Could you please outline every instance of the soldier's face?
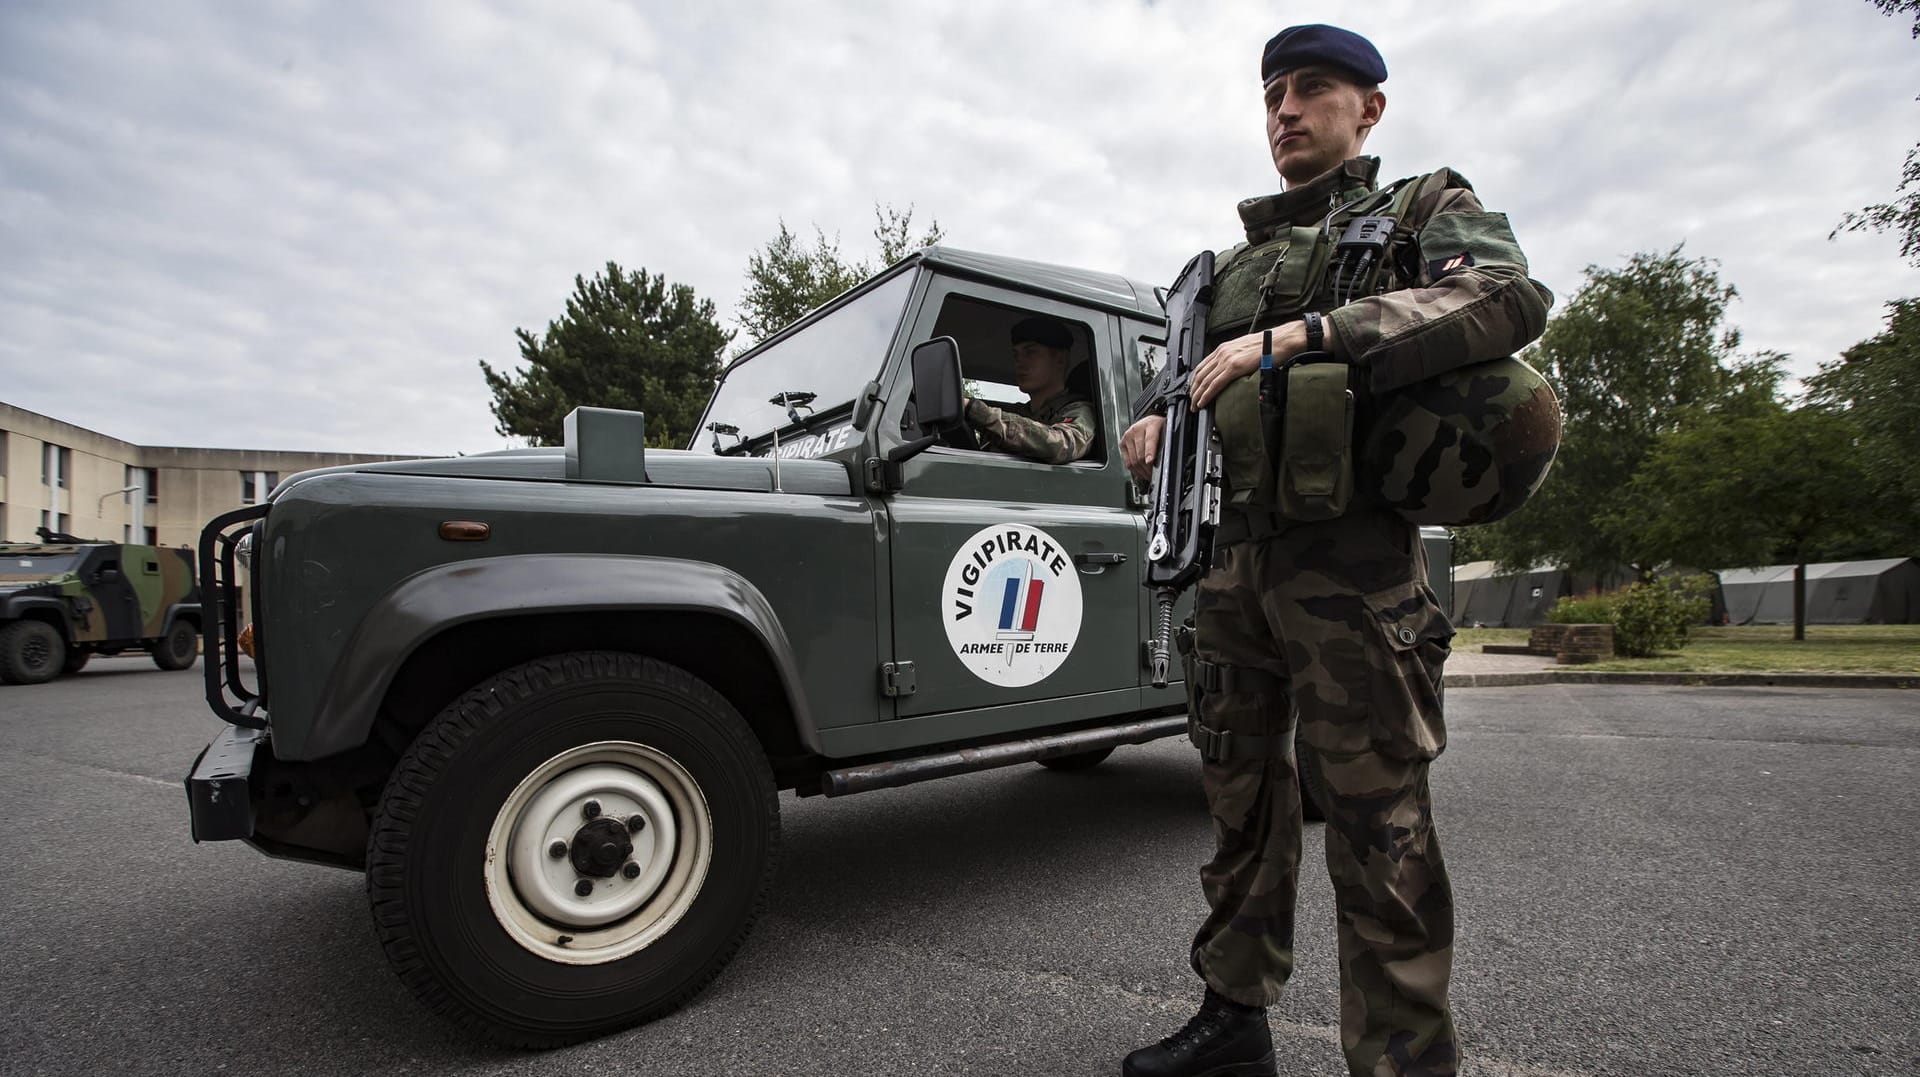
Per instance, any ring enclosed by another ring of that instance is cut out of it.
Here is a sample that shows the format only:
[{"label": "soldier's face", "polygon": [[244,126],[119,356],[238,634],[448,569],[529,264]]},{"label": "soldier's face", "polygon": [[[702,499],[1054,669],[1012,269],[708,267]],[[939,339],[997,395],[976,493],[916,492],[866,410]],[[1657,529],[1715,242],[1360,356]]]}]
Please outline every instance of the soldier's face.
[{"label": "soldier's face", "polygon": [[1358,154],[1367,134],[1383,113],[1386,99],[1376,90],[1368,93],[1334,68],[1311,66],[1288,71],[1268,84],[1265,91],[1267,134],[1272,158],[1287,187],[1308,182]]},{"label": "soldier's face", "polygon": [[1024,342],[1013,347],[1016,385],[1024,392],[1037,399],[1037,393],[1064,387],[1067,353],[1036,343]]}]

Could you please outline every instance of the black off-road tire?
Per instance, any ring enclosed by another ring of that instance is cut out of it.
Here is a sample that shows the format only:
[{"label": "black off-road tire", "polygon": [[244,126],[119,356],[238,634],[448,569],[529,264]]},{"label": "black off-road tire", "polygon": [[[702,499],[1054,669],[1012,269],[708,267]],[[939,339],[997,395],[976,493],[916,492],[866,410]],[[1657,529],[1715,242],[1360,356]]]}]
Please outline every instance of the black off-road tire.
[{"label": "black off-road tire", "polygon": [[195,625],[185,620],[176,620],[164,636],[154,644],[151,653],[154,662],[159,669],[170,671],[181,671],[192,667],[197,656],[199,633]]},{"label": "black off-road tire", "polygon": [[26,619],[12,622],[0,628],[0,682],[15,684],[36,684],[51,681],[63,671],[67,649],[65,640],[57,629],[41,621]]},{"label": "black off-road tire", "polygon": [[1301,797],[1302,819],[1308,822],[1324,822],[1326,817],[1325,808],[1327,797],[1326,782],[1318,756],[1310,751],[1296,747],[1295,760]]},{"label": "black off-road tire", "polygon": [[1110,756],[1114,750],[1112,746],[1057,757],[1045,758],[1036,761],[1042,766],[1053,771],[1067,773],[1083,771],[1096,767]]},{"label": "black off-road tire", "polygon": [[[367,889],[377,935],[399,977],[426,1006],[471,1034],[508,1045],[542,1048],[568,1044],[654,1019],[677,1009],[705,987],[736,952],[766,905],[780,845],[777,791],[763,748],[738,712],[711,686],[678,667],[629,653],[581,652],[538,659],[486,679],[448,706],[415,739],[390,777],[374,818],[367,850]],[[563,964],[515,940],[489,901],[486,854],[490,831],[519,784],[568,751],[604,741],[639,745],[669,758],[694,781],[711,817],[711,860],[685,914],[638,952],[597,964]]]},{"label": "black off-road tire", "polygon": [[75,674],[84,669],[93,655],[89,652],[69,647],[63,665],[63,671],[67,674]]}]

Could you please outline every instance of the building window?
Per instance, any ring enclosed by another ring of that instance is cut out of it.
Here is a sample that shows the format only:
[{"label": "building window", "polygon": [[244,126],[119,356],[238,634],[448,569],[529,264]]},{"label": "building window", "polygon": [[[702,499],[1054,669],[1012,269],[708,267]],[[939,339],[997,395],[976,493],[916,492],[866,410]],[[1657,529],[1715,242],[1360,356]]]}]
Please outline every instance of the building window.
[{"label": "building window", "polygon": [[158,491],[159,485],[157,468],[145,468],[144,473],[144,481],[145,499],[148,504],[158,504]]},{"label": "building window", "polygon": [[254,472],[240,471],[242,503],[251,505],[264,501],[267,496],[278,483],[278,475],[275,471]]},{"label": "building window", "polygon": [[149,526],[144,528],[145,533],[143,540],[145,544],[158,546],[157,527]]},{"label": "building window", "polygon": [[64,489],[68,486],[71,469],[71,448],[47,443],[42,463],[42,483]]}]

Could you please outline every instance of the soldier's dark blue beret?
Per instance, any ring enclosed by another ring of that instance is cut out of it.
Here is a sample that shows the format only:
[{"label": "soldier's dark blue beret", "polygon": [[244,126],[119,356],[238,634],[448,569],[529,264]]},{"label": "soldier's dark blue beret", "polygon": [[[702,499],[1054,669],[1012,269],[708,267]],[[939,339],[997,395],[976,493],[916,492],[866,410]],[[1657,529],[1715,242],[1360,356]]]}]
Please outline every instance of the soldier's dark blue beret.
[{"label": "soldier's dark blue beret", "polygon": [[1263,51],[1261,70],[1263,84],[1293,69],[1313,64],[1333,65],[1346,69],[1370,84],[1386,81],[1387,69],[1382,57],[1373,44],[1363,37],[1348,30],[1321,24],[1309,24],[1286,28],[1269,40]]},{"label": "soldier's dark blue beret", "polygon": [[1011,344],[1016,345],[1029,342],[1060,350],[1070,350],[1072,345],[1072,334],[1066,325],[1053,317],[1035,316],[1018,321],[1011,329]]}]

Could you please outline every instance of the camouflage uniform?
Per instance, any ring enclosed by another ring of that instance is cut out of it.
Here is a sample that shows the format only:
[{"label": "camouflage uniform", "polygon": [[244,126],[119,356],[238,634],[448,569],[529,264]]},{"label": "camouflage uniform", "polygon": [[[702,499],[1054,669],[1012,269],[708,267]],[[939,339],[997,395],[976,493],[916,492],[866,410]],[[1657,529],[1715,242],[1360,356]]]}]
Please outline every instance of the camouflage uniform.
[{"label": "camouflage uniform", "polygon": [[[1198,588],[1189,682],[1197,695],[1195,738],[1203,753],[1203,778],[1217,849],[1200,874],[1211,912],[1193,941],[1192,965],[1214,991],[1240,1004],[1264,1006],[1276,1001],[1293,967],[1293,914],[1301,836],[1295,750],[1315,754],[1326,782],[1326,853],[1338,907],[1342,1043],[1352,1075],[1455,1074],[1459,1057],[1447,997],[1453,937],[1453,901],[1431,814],[1427,767],[1446,745],[1439,685],[1453,630],[1428,585],[1417,527],[1393,512],[1365,505],[1333,520],[1302,524],[1257,511],[1225,512],[1212,570]],[[1382,291],[1331,309],[1335,354],[1356,366],[1363,398],[1438,376],[1465,364],[1512,354],[1540,333],[1550,295],[1533,282],[1502,215],[1485,213],[1465,181],[1441,172],[1406,215],[1419,225],[1419,267]],[[1307,185],[1241,206],[1253,244],[1265,229],[1318,225],[1330,210],[1371,188],[1376,162],[1362,157]],[[1245,332],[1244,325],[1210,327],[1210,344]],[[1296,310],[1277,312],[1254,328],[1295,317]]]},{"label": "camouflage uniform", "polygon": [[979,400],[969,400],[965,415],[985,448],[1020,455],[1051,464],[1064,464],[1084,457],[1089,450],[1095,433],[1096,419],[1091,405],[1085,398],[1069,392],[1063,392],[1044,402],[1019,410],[995,407]]}]

